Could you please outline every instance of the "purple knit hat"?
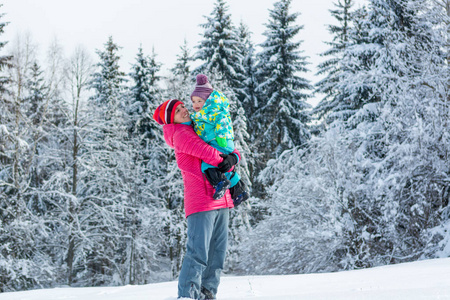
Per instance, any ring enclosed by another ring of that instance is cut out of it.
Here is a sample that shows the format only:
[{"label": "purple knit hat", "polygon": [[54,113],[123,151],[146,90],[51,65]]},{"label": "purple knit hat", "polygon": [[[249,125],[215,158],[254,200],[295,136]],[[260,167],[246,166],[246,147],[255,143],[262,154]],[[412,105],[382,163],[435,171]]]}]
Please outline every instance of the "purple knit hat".
[{"label": "purple knit hat", "polygon": [[194,90],[191,95],[191,100],[193,96],[197,96],[205,100],[206,101],[209,96],[213,91],[213,89],[211,85],[208,80],[207,76],[203,74],[198,74],[196,77],[196,82],[197,82]]}]

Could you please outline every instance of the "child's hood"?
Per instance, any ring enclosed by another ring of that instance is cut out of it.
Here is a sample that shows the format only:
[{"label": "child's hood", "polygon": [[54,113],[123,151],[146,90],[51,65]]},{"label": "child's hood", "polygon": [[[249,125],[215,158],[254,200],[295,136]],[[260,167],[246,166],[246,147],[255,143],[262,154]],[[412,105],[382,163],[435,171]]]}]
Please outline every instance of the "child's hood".
[{"label": "child's hood", "polygon": [[229,113],[229,102],[227,98],[221,92],[214,90],[210,95],[205,102],[205,103],[200,111],[192,113],[191,116],[194,119],[201,119],[206,117],[205,114],[208,114],[220,111],[224,111],[225,113]]},{"label": "child's hood", "polygon": [[219,91],[215,90],[214,90],[208,98],[205,103],[205,106],[210,107],[213,109],[224,110],[228,111],[229,107],[229,103],[227,97],[225,97],[223,93]]}]

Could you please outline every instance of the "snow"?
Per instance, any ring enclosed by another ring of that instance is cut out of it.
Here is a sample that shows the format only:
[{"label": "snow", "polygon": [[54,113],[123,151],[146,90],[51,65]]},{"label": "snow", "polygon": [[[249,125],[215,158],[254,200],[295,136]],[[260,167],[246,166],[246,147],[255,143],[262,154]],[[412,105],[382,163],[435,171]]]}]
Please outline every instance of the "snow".
[{"label": "snow", "polygon": [[[331,273],[275,276],[257,276],[223,277],[217,296],[219,300],[254,299],[261,300],[274,300],[303,299],[313,300],[330,299],[337,300],[342,299],[349,300],[353,299],[376,300],[394,299],[398,300],[433,299],[450,299],[450,258],[442,258],[361,270]],[[137,286],[78,288],[58,288],[0,294],[0,300],[49,300],[72,299],[95,300],[176,300],[177,281]]]}]

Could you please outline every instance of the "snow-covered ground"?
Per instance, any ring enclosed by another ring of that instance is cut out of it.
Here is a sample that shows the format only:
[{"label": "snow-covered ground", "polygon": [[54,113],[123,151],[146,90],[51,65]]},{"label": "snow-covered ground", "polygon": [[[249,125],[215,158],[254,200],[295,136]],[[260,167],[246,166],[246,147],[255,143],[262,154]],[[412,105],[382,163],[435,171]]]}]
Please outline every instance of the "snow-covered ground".
[{"label": "snow-covered ground", "polygon": [[[445,258],[361,270],[335,273],[279,276],[262,276],[224,277],[222,281],[218,295],[218,299],[223,300],[250,299],[264,300],[297,299],[314,300],[318,299],[373,300],[381,300],[450,299],[450,258]],[[0,300],[66,300],[70,299],[95,300],[176,300],[177,282],[167,282],[137,286],[82,288],[60,288],[0,294]]]}]

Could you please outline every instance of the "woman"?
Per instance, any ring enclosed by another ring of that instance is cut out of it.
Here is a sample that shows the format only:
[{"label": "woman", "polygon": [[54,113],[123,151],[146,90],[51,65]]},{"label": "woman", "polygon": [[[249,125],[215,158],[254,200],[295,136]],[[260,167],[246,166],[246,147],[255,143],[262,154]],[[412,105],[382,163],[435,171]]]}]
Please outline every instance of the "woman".
[{"label": "woman", "polygon": [[183,262],[178,282],[178,299],[215,299],[225,258],[227,245],[228,233],[229,209],[233,207],[233,202],[228,190],[222,198],[213,200],[214,189],[201,172],[201,162],[203,161],[219,168],[223,173],[229,171],[240,157],[237,151],[227,155],[221,153],[207,144],[197,136],[193,129],[188,111],[182,102],[172,98],[160,105],[155,111],[153,117],[158,123],[163,125],[164,138],[167,144],[175,150],[176,160],[182,174],[184,186],[184,200],[185,214],[187,218],[187,238],[186,252]]}]

